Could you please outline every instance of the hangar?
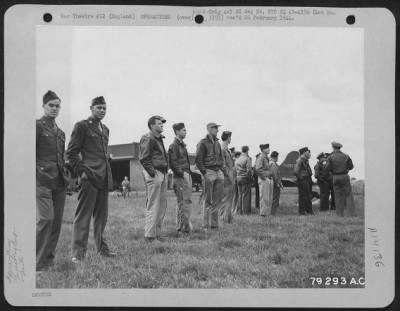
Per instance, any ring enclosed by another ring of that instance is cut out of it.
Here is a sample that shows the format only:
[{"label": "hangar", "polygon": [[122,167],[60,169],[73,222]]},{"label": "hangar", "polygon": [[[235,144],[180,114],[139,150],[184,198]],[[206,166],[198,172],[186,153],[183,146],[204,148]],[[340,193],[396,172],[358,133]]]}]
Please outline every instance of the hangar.
[{"label": "hangar", "polygon": [[[145,185],[143,176],[142,172],[143,168],[139,160],[139,143],[133,141],[133,143],[113,145],[109,145],[109,152],[112,159],[111,164],[111,168],[113,177],[114,189],[118,188],[125,176],[127,176],[130,182],[131,190],[136,191],[145,191]],[[197,171],[194,167],[195,158],[195,154],[189,153],[189,159],[191,164],[192,170]],[[171,189],[172,187],[172,174],[168,173],[168,188]]]}]

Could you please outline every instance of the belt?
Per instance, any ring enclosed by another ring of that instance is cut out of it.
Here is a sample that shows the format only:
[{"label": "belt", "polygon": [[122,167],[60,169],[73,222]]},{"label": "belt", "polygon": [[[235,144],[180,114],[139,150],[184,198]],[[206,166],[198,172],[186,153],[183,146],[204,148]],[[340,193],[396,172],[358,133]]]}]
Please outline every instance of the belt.
[{"label": "belt", "polygon": [[345,172],[341,173],[332,173],[332,175],[347,175],[348,173],[349,172]]}]

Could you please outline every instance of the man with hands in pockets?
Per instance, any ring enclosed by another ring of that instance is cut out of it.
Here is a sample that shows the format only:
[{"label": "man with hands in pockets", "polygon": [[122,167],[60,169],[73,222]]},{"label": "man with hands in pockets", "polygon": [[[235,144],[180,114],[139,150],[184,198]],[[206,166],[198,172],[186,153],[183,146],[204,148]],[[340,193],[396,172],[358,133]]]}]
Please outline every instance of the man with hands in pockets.
[{"label": "man with hands in pockets", "polygon": [[162,134],[164,125],[166,121],[163,117],[155,115],[148,120],[148,127],[151,131],[147,134],[143,135],[140,141],[139,154],[139,159],[144,169],[143,171],[146,187],[147,197],[145,219],[145,237],[146,241],[150,242],[156,239],[162,241],[161,234],[162,225],[165,215],[167,206],[168,162],[168,156],[165,149],[163,141],[164,137]]}]

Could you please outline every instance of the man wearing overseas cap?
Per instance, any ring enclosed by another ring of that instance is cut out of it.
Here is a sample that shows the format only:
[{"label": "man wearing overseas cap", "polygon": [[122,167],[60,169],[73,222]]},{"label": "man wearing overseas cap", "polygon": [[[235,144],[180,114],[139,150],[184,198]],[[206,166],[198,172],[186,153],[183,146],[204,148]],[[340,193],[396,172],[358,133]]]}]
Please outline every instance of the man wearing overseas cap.
[{"label": "man wearing overseas cap", "polygon": [[149,118],[147,125],[150,131],[148,134],[143,135],[140,141],[139,152],[139,160],[143,167],[143,171],[146,188],[147,199],[146,203],[145,224],[145,237],[146,241],[150,242],[156,239],[162,242],[161,231],[167,207],[167,188],[168,180],[167,176],[168,170],[168,156],[163,143],[164,136],[162,135],[164,124],[166,121],[163,117],[156,115]]},{"label": "man wearing overseas cap", "polygon": [[331,143],[333,150],[331,154],[327,160],[327,168],[332,174],[336,209],[337,215],[343,217],[345,209],[347,209],[350,215],[353,216],[355,215],[355,211],[354,200],[348,172],[354,168],[352,160],[349,155],[346,154],[341,151],[342,144],[335,142]]},{"label": "man wearing overseas cap", "polygon": [[317,157],[318,161],[314,167],[314,175],[317,180],[320,190],[320,211],[325,211],[329,210],[329,202],[330,184],[331,174],[327,168],[327,158],[325,153],[321,152]]},{"label": "man wearing overseas cap", "polygon": [[184,123],[176,123],[172,126],[176,136],[173,142],[169,147],[168,153],[169,165],[173,172],[173,186],[177,199],[176,222],[176,230],[179,232],[190,233],[191,229],[190,218],[191,214],[192,192],[192,181],[190,167],[190,162],[186,145],[184,142],[187,132]]},{"label": "man wearing overseas cap", "polygon": [[299,214],[302,215],[313,214],[312,205],[312,181],[311,177],[313,173],[309,164],[309,159],[311,156],[311,152],[308,147],[304,147],[299,150],[300,155],[295,164],[294,171],[294,175],[296,176],[299,195]]},{"label": "man wearing overseas cap", "polygon": [[221,136],[222,144],[222,153],[224,160],[225,164],[224,177],[224,195],[222,205],[220,212],[223,221],[227,223],[231,223],[233,219],[232,215],[233,205],[233,199],[235,187],[235,173],[233,156],[230,149],[228,149],[229,145],[231,141],[232,133],[231,131],[224,131]]},{"label": "man wearing overseas cap", "polygon": [[[224,189],[224,173],[225,165],[222,153],[221,145],[219,144],[217,136],[220,125],[212,122],[207,125],[208,134],[198,143],[195,162],[198,168],[203,175],[204,179],[204,186],[203,190],[204,192],[203,215],[203,227],[206,231],[209,228],[214,229],[218,229],[219,226],[218,221],[218,213],[221,207]],[[211,220],[211,226],[210,223],[210,218]]]},{"label": "man wearing overseas cap", "polygon": [[108,192],[113,189],[113,182],[110,164],[110,156],[108,147],[109,137],[109,128],[101,122],[106,114],[107,105],[103,95],[93,99],[90,107],[91,115],[88,119],[77,122],[74,127],[71,136],[70,142],[68,146],[67,155],[72,168],[76,175],[80,177],[81,187],[78,197],[79,202],[75,212],[73,229],[72,258],[72,262],[78,264],[84,259],[86,255],[91,220],[93,217],[93,226],[95,245],[100,255],[106,257],[113,257],[117,255],[109,249],[104,237],[104,231],[106,226],[108,215]]},{"label": "man wearing overseas cap", "polygon": [[273,189],[273,184],[272,173],[270,167],[270,160],[268,156],[270,151],[269,144],[260,144],[261,153],[257,159],[255,167],[256,173],[259,177],[260,197],[260,216],[266,216],[268,210],[272,211]]},{"label": "man wearing overseas cap", "polygon": [[36,270],[39,271],[54,265],[55,253],[56,248],[61,229],[64,208],[66,195],[66,189],[68,182],[68,176],[64,164],[65,136],[64,132],[58,127],[55,121],[59,113],[61,101],[54,91],[48,91],[43,97],[43,109],[44,113],[43,117],[36,121],[36,199],[37,209],[36,238]]},{"label": "man wearing overseas cap", "polygon": [[272,174],[273,184],[273,195],[271,211],[271,215],[275,215],[278,208],[279,208],[280,192],[283,187],[280,171],[280,168],[277,162],[278,160],[279,153],[277,151],[273,151],[270,158],[271,162],[270,165],[270,169]]}]

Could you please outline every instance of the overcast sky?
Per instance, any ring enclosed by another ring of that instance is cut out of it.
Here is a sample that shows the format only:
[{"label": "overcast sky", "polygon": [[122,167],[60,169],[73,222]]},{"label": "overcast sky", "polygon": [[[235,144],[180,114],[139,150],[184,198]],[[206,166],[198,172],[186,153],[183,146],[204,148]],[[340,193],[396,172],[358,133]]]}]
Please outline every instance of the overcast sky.
[{"label": "overcast sky", "polygon": [[344,145],[343,151],[349,153],[355,165],[351,175],[360,178],[364,178],[363,30],[358,28],[232,27],[157,27],[37,26],[37,118],[42,115],[41,98],[48,89],[55,91],[62,99],[62,109],[57,122],[66,133],[68,141],[74,123],[89,116],[90,99],[100,95],[104,96],[108,105],[107,115],[103,122],[110,128],[110,144],[137,142],[147,130],[147,120],[151,115],[158,114],[166,118],[165,134],[167,147],[173,139],[172,123],[185,122],[188,131],[187,142],[189,152],[194,152],[198,141],[206,135],[206,123],[211,122],[222,124],[221,131],[229,130],[233,132],[232,143],[237,149],[248,144],[252,158],[259,152],[258,144],[270,142],[271,150],[279,150],[281,163],[288,152],[307,146],[312,150],[311,166],[315,164],[315,158],[320,151],[331,152],[330,142],[335,139]]}]

